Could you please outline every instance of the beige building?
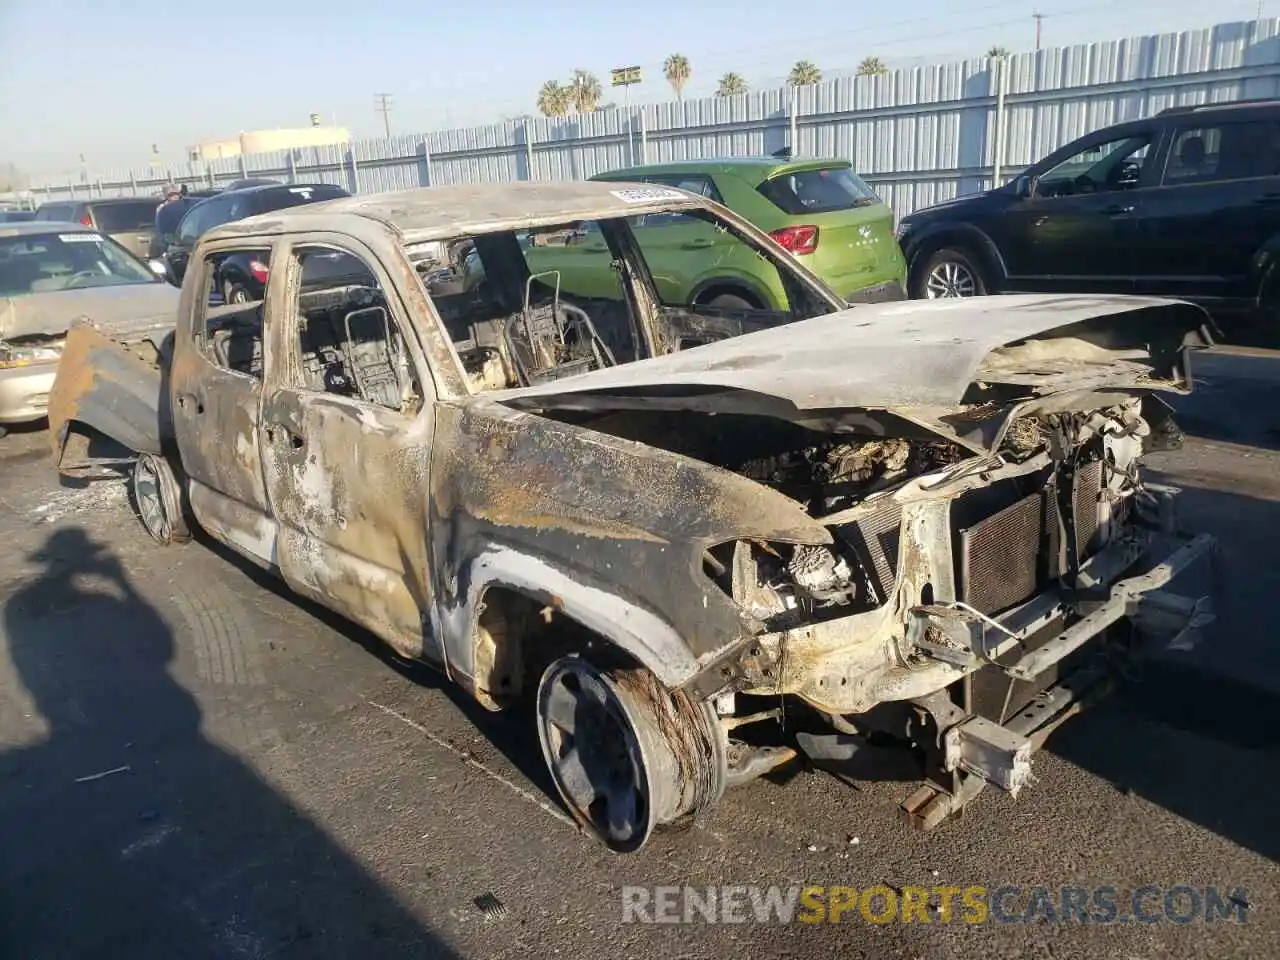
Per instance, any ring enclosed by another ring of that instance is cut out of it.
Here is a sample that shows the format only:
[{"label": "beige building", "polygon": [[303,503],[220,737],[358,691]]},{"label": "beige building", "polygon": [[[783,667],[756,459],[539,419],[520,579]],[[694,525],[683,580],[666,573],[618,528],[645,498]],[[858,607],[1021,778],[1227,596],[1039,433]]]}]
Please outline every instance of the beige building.
[{"label": "beige building", "polygon": [[187,147],[188,157],[191,161],[201,161],[289,149],[348,143],[350,138],[347,129],[338,127],[312,126],[296,128],[288,128],[243,132],[233,138],[206,141]]}]

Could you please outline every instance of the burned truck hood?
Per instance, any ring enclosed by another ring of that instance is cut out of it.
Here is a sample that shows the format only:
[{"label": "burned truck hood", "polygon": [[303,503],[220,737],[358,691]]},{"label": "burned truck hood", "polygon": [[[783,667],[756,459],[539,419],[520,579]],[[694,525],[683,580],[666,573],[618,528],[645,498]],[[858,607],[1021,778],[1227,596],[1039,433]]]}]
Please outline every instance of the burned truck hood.
[{"label": "burned truck hood", "polygon": [[0,299],[0,338],[10,339],[29,336],[56,336],[66,333],[75,319],[88,316],[100,330],[112,335],[123,335],[155,325],[174,324],[180,291],[166,283],[156,282],[44,292]]},{"label": "burned truck hood", "polygon": [[1020,295],[937,301],[911,301],[863,306],[666,355],[491,396],[508,406],[528,410],[686,409],[703,412],[768,415],[822,429],[901,434],[905,422],[983,453],[997,445],[1008,413],[1019,403],[1040,398],[1157,390],[1186,393],[1190,390],[1189,350],[1211,344],[1212,323],[1202,308],[1180,301],[1136,297]]}]

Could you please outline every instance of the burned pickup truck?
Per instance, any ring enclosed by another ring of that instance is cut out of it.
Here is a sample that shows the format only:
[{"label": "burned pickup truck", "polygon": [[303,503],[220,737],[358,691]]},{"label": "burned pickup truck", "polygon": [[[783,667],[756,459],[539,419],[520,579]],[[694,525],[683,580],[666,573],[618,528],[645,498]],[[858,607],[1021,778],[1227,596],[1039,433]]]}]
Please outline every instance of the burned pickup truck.
[{"label": "burned pickup truck", "polygon": [[[543,751],[563,801],[579,822],[617,851],[637,850],[655,827],[711,809],[725,790],[796,758],[796,744],[816,762],[874,776],[880,761],[906,761],[922,785],[905,806],[922,826],[935,825],[991,783],[1015,794],[1031,780],[1031,753],[1106,683],[1115,662],[1154,642],[1189,642],[1209,614],[1204,600],[1168,593],[1169,579],[1213,545],[1178,526],[1175,490],[1143,482],[1141,456],[1179,438],[1161,395],[1189,391],[1191,353],[1210,341],[1203,312],[1185,303],[1134,298],[1029,296],[847,307],[796,259],[727,209],[681,191],[608,182],[438,188],[297,207],[219,227],[201,238],[183,283],[176,328],[164,337],[117,342],[85,323],[70,332],[51,400],[51,434],[61,471],[92,474],[98,433],[136,450],[132,493],[145,528],[162,544],[187,538],[193,524],[311,598],[369,629],[403,655],[431,662],[491,710],[532,699]],[[788,300],[783,310],[723,306],[710,282],[685,303],[664,298],[646,253],[675,218],[697,219],[723,234],[723,273],[773,271]],[[223,259],[248,256],[270,268],[260,301],[223,303],[213,280]]]}]

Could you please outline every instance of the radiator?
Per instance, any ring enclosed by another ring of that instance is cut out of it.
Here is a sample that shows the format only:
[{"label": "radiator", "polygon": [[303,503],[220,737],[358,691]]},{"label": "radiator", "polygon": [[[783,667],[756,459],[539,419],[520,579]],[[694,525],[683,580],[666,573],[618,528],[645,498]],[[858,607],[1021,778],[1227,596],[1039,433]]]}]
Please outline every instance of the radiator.
[{"label": "radiator", "polygon": [[961,600],[986,614],[994,614],[1026,600],[1036,592],[1039,562],[1044,530],[1044,495],[1035,492],[958,533],[957,591]]}]

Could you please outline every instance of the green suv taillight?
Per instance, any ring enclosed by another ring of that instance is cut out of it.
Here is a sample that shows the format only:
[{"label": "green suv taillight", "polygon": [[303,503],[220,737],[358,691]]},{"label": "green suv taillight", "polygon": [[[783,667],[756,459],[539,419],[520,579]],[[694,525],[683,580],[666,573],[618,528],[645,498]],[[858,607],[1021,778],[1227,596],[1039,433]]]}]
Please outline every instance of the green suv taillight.
[{"label": "green suv taillight", "polygon": [[819,227],[814,225],[792,225],[772,231],[770,235],[778,244],[791,253],[798,256],[812,253],[817,249],[819,240]]}]

